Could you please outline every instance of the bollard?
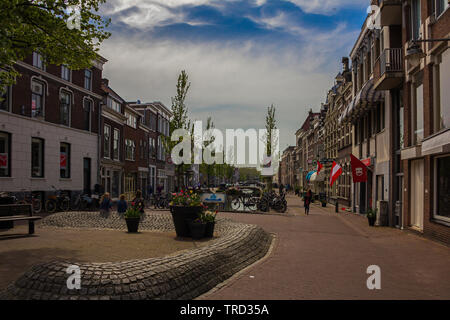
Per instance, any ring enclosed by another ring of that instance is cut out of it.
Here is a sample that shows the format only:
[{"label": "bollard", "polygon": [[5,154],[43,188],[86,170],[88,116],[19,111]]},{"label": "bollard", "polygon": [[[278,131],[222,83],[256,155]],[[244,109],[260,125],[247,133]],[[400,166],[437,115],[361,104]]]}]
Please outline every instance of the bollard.
[{"label": "bollard", "polygon": [[335,210],[336,213],[339,213],[339,206],[338,199],[336,199],[336,203]]}]

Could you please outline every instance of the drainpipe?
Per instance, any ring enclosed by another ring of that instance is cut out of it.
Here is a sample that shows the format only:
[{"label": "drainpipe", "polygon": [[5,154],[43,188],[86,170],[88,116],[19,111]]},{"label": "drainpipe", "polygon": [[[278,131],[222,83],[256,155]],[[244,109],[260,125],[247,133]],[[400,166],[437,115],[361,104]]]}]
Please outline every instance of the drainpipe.
[{"label": "drainpipe", "polygon": [[98,126],[98,144],[97,163],[97,180],[96,184],[100,184],[99,183],[101,179],[100,170],[101,172],[101,152],[102,138],[101,140],[102,134],[102,129],[101,131],[102,123],[102,108],[104,104],[102,101],[99,103],[99,107]]}]

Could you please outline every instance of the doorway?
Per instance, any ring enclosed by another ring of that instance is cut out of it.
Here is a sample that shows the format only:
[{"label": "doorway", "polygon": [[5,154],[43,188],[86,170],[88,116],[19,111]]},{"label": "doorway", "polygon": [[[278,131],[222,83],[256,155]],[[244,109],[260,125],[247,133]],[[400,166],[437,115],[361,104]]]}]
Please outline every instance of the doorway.
[{"label": "doorway", "polygon": [[410,221],[411,227],[421,230],[423,230],[424,208],[424,160],[412,160],[411,163],[411,192],[410,205],[411,219]]},{"label": "doorway", "polygon": [[91,193],[91,159],[89,158],[84,158],[83,161],[83,193],[90,195]]}]

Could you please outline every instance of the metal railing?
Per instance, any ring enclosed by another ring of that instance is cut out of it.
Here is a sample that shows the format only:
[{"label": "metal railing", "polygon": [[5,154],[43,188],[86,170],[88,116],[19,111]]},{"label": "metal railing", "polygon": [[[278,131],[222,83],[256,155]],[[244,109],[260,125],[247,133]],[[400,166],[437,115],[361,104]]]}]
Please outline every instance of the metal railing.
[{"label": "metal railing", "polygon": [[386,48],[383,52],[380,57],[380,76],[384,75],[387,72],[402,72],[403,70],[403,62],[402,49],[400,48]]}]

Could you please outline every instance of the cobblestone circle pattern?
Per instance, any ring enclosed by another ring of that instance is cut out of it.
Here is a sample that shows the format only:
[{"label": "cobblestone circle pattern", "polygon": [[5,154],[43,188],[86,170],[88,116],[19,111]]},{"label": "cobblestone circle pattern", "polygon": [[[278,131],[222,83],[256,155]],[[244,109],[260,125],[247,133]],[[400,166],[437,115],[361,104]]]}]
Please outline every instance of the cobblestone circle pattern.
[{"label": "cobblestone circle pattern", "polygon": [[[78,264],[81,271],[81,289],[68,290],[66,281],[70,275],[66,273],[67,268],[75,263],[68,261],[56,261],[35,265],[0,294],[0,299],[17,300],[160,300],[193,299],[210,290],[236,273],[265,256],[272,242],[272,236],[257,226],[238,223],[228,219],[219,219],[216,223],[216,237],[206,246],[165,257],[110,263],[92,263]],[[57,213],[42,220],[42,227],[77,228],[90,228],[126,230],[126,222],[114,213],[107,217],[101,217],[98,213],[84,212]],[[147,215],[140,225],[140,230],[159,231],[175,231],[170,213],[153,213]]]}]

